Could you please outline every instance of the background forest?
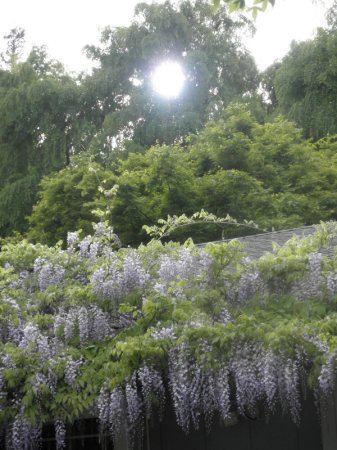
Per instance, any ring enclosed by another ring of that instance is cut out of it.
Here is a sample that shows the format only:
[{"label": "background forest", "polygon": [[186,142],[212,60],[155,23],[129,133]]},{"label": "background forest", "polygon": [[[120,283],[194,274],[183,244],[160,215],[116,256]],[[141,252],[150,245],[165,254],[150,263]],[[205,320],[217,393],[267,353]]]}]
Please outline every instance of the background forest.
[{"label": "background forest", "polygon": [[[169,215],[191,214],[202,208],[224,218],[228,213],[240,220],[253,220],[266,229],[281,229],[301,226],[337,218],[335,135],[337,131],[336,99],[337,41],[335,7],[328,12],[327,28],[318,29],[313,40],[293,44],[288,54],[261,74],[241,40],[244,33],[254,33],[254,22],[240,13],[229,15],[224,5],[215,12],[211,3],[182,1],[179,5],[141,3],[137,5],[133,22],[129,27],[103,29],[100,47],[86,46],[86,55],[98,64],[92,73],[68,74],[60,62],[50,59],[45,48],[34,47],[25,61],[20,58],[24,42],[24,30],[15,29],[5,36],[9,45],[3,52],[0,73],[0,237],[7,239],[19,232],[31,241],[53,245],[60,240],[66,241],[66,232],[81,229],[83,237],[92,231],[92,221],[99,221],[106,210],[112,226],[124,245],[134,246],[149,239],[141,227],[156,223],[159,218]],[[165,99],[153,90],[151,78],[155,67],[163,60],[179,61],[186,77],[183,92],[176,98]],[[196,242],[221,238],[220,233],[206,227],[197,231],[189,230]],[[228,227],[226,237],[241,235],[250,231]],[[184,240],[188,234],[177,233],[175,239]]]}]

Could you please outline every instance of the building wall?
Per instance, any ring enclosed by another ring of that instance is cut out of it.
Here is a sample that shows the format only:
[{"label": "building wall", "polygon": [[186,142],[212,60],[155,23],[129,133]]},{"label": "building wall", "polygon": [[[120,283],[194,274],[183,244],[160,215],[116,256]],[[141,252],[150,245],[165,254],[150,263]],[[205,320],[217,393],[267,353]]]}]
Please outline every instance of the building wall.
[{"label": "building wall", "polygon": [[[148,427],[149,440],[144,439],[144,450],[265,450],[336,450],[337,446],[325,449],[322,442],[322,433],[316,408],[311,392],[306,400],[302,400],[301,422],[299,428],[294,424],[289,414],[283,416],[280,409],[270,416],[267,424],[263,413],[259,419],[251,420],[241,417],[236,425],[224,426],[219,423],[219,418],[215,416],[210,434],[206,432],[204,423],[201,419],[199,431],[192,429],[187,436],[176,423],[175,415],[172,407],[167,408],[162,424],[156,418],[153,424]],[[117,450],[126,450],[121,447]]]},{"label": "building wall", "polygon": [[335,388],[334,394],[331,402],[328,406],[327,410],[322,412],[322,428],[323,446],[323,450],[337,450],[337,388]]}]

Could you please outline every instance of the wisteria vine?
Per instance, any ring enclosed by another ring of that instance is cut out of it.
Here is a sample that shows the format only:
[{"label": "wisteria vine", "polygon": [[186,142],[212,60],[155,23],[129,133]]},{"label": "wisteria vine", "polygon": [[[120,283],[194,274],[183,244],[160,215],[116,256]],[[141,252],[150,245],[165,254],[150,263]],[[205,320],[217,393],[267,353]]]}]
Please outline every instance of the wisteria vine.
[{"label": "wisteria vine", "polygon": [[211,428],[215,411],[224,422],[233,410],[248,417],[258,417],[263,406],[267,416],[273,413],[278,405],[299,425],[301,406],[301,390],[305,394],[308,386],[313,389],[318,407],[325,409],[335,385],[337,361],[337,259],[334,253],[329,259],[323,256],[321,249],[337,232],[335,223],[322,224],[315,235],[301,240],[297,238],[256,261],[250,261],[244,252],[244,246],[237,240],[221,245],[210,244],[203,248],[196,247],[189,241],[185,244],[152,242],[137,249],[119,248],[118,238],[111,239],[112,231],[105,223],[95,225],[95,234],[80,240],[79,233],[69,233],[66,250],[21,242],[3,247],[0,256],[0,422],[7,450],[39,449],[43,424],[54,419],[57,449],[65,448],[66,423],[85,416],[99,417],[101,431],[116,440],[124,433],[131,447],[136,440],[142,441],[145,420],[151,420],[154,411],[162,420],[169,397],[175,411],[177,422],[187,433],[193,425],[197,429],[203,416],[207,429]]}]

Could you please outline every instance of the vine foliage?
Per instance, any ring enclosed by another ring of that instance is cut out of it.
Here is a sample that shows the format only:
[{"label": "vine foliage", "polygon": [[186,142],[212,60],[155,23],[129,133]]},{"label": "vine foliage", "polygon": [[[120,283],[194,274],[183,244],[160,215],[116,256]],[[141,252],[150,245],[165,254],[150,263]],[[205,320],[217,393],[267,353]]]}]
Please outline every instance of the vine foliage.
[{"label": "vine foliage", "polygon": [[[54,420],[58,450],[64,447],[65,423],[89,415],[99,418],[102,433],[108,433],[115,439],[124,432],[131,447],[144,431],[144,420],[156,413],[163,417],[168,397],[172,399],[178,424],[187,432],[193,427],[198,428],[202,413],[210,430],[215,410],[224,421],[233,405],[233,391],[238,414],[258,415],[261,403],[271,415],[278,404],[299,424],[300,390],[313,389],[318,407],[326,405],[334,387],[337,361],[337,260],[332,248],[329,259],[322,255],[322,247],[331,246],[337,227],[333,222],[319,224],[315,236],[300,239],[296,236],[283,247],[276,247],[257,261],[250,261],[244,251],[244,244],[237,240],[217,245],[209,243],[205,248],[196,247],[190,239],[183,245],[155,240],[137,249],[121,248],[108,223],[94,224],[94,233],[80,240],[79,233],[69,233],[65,251],[60,242],[53,248],[24,241],[3,246],[0,256],[0,423],[7,450],[27,449],[39,444],[43,423]],[[198,219],[230,224],[202,212],[191,218],[170,218],[162,223],[161,235],[177,226]]]}]

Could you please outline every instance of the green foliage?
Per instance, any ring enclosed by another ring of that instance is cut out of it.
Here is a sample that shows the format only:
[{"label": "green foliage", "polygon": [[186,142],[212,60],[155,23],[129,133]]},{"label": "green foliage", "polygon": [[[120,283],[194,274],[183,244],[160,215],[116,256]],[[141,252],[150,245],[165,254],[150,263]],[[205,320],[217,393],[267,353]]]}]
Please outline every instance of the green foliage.
[{"label": "green foliage", "polygon": [[286,114],[290,119],[295,121],[303,130],[306,138],[312,137],[315,141],[329,135],[335,135],[337,131],[335,95],[336,97],[336,50],[337,42],[336,27],[329,29],[318,28],[314,39],[303,42],[293,42],[289,53],[283,58],[281,66],[277,71],[274,81],[277,99],[281,112]]},{"label": "green foliage", "polygon": [[37,174],[31,174],[19,179],[4,187],[0,192],[0,231],[6,236],[10,236],[13,232],[13,230],[26,230],[26,226],[22,223],[27,215],[31,213],[32,207],[36,200],[36,193],[39,180]]},{"label": "green foliage", "polygon": [[[99,66],[91,77],[87,77],[83,82],[84,87],[95,85],[98,92],[96,109],[100,108],[105,115],[104,121],[100,132],[91,144],[95,152],[109,153],[113,142],[122,143],[127,139],[132,139],[134,143],[146,148],[156,144],[172,144],[184,139],[187,134],[198,132],[208,120],[217,116],[235,97],[255,90],[259,82],[258,72],[254,60],[240,42],[239,36],[245,30],[253,31],[252,23],[243,16],[229,17],[225,8],[219,8],[216,14],[210,4],[201,0],[195,2],[185,1],[176,6],[169,3],[149,5],[143,2],[136,6],[133,24],[126,28],[107,28],[102,32],[101,47],[86,46],[87,56],[98,62]],[[185,75],[184,88],[177,98],[166,99],[154,91],[151,77],[158,64],[168,60],[179,62]]]},{"label": "green foliage", "polygon": [[[136,7],[134,21],[126,28],[108,28],[102,31],[101,47],[86,46],[86,54],[99,64],[91,75],[82,73],[76,78],[66,73],[62,64],[49,58],[44,47],[33,47],[26,61],[21,61],[18,56],[23,45],[24,30],[12,29],[8,35],[7,67],[0,75],[0,235],[7,237],[17,231],[24,234],[28,227],[27,218],[38,198],[39,183],[43,176],[49,176],[69,165],[71,157],[84,151],[96,157],[96,161],[107,167],[114,167],[131,153],[144,153],[151,145],[183,142],[188,133],[197,133],[210,118],[215,118],[233,99],[249,93],[254,97],[253,92],[258,87],[259,77],[254,60],[240,42],[240,34],[254,31],[253,23],[244,16],[229,17],[224,7],[215,12],[211,5],[201,0],[192,3],[187,0],[176,6],[167,3],[149,5],[142,3]],[[155,68],[164,60],[180,61],[186,78],[183,92],[178,98],[166,100],[154,91],[151,77]],[[162,209],[163,214],[181,213],[184,202],[175,191],[174,210]],[[138,229],[139,219],[135,217],[130,236]],[[127,197],[134,194],[122,186],[120,192]],[[260,115],[258,101],[251,107]]]},{"label": "green foliage", "polygon": [[[66,230],[87,229],[90,223],[90,210],[102,211],[102,217],[110,222],[124,244],[135,246],[149,239],[142,230],[143,225],[152,226],[160,217],[185,215],[190,217],[196,209],[203,209],[219,217],[231,216],[242,222],[246,219],[259,223],[262,228],[284,229],[317,223],[321,220],[336,219],[337,200],[336,193],[336,143],[331,138],[312,143],[303,139],[300,130],[281,116],[263,126],[257,122],[244,105],[234,104],[227,109],[222,120],[208,123],[198,135],[190,135],[186,140],[186,145],[156,146],[145,152],[142,147],[138,153],[131,152],[124,156],[122,150],[111,171],[95,166],[99,172],[98,178],[89,173],[88,163],[80,164],[76,162],[67,170],[52,178],[43,180],[40,193],[42,201],[34,207],[34,212],[30,219],[31,229],[28,236],[36,238],[44,231],[48,243],[53,245],[60,239],[65,240]],[[250,233],[249,229],[228,225],[223,236],[220,229],[206,224],[200,227],[177,230],[174,238],[182,242],[191,235],[196,243]],[[106,198],[104,191],[108,192],[115,185],[119,185],[110,198]],[[55,192],[56,186],[67,186]],[[99,179],[103,182],[98,193]],[[46,214],[51,209],[54,215]]]},{"label": "green foliage", "polygon": [[[237,222],[237,221],[229,216],[225,218],[217,218],[215,215],[207,213],[206,211],[202,210],[201,212],[195,213],[192,217],[188,217],[184,215],[178,217],[176,216],[170,217],[169,215],[167,220],[161,219],[157,222],[163,225],[160,227],[155,226],[149,227],[145,225],[144,228],[149,235],[161,239],[165,237],[170,235],[175,230],[182,227],[204,223],[208,223],[218,225],[223,228],[223,225],[231,224],[237,226],[246,226],[244,227],[259,229],[257,225],[252,222],[245,221],[244,225]],[[267,231],[265,230],[259,230],[262,231]]]},{"label": "green foliage", "polygon": [[9,33],[3,36],[7,43],[7,48],[5,53],[1,52],[0,55],[1,60],[6,64],[15,64],[15,62],[21,55],[24,44],[25,38],[25,30],[18,27],[11,29]]},{"label": "green foliage", "polygon": [[[315,236],[301,240],[296,238],[254,263],[245,262],[244,246],[235,240],[223,245],[208,244],[206,250],[214,259],[211,275],[173,281],[165,292],[161,293],[152,288],[137,289],[124,298],[120,306],[120,313],[132,313],[133,325],[116,336],[81,344],[78,327],[74,326],[74,332],[70,340],[61,345],[64,338],[64,325],[58,328],[60,351],[47,361],[43,362],[43,354],[37,350],[37,341],[32,342],[29,352],[4,338],[0,344],[0,364],[6,391],[9,396],[15,393],[21,403],[11,406],[0,399],[0,424],[9,425],[23,404],[26,420],[44,422],[56,418],[71,421],[84,415],[97,400],[103,386],[111,390],[118,384],[124,385],[134,371],[145,366],[167,367],[169,350],[188,341],[191,355],[199,361],[208,361],[204,369],[217,369],[219,361],[230,357],[234,343],[256,342],[291,359],[296,358],[296,349],[304,349],[308,359],[308,384],[316,383],[325,359],[319,352],[314,339],[324,341],[333,353],[337,348],[337,309],[336,296],[330,297],[323,291],[321,298],[313,297],[300,302],[293,296],[272,294],[271,288],[264,297],[256,296],[247,304],[239,308],[230,303],[225,280],[239,281],[250,267],[257,268],[270,285],[285,278],[290,285],[305,277],[309,269],[309,256],[323,245],[328,245],[336,234],[336,227],[331,224],[322,224]],[[37,327],[42,335],[54,332],[55,314],[95,304],[101,311],[111,304],[111,300],[94,292],[93,285],[81,285],[75,275],[84,272],[90,279],[95,270],[110,267],[112,254],[103,250],[96,261],[81,259],[78,252],[30,244],[23,240],[20,244],[3,247],[0,257],[0,320],[2,332],[17,322],[18,311],[26,322]],[[40,257],[66,268],[65,281],[58,285],[50,285],[44,292],[33,282],[24,288],[14,284],[21,269],[32,270],[34,262]],[[179,255],[180,245],[171,243],[167,245],[152,241],[146,246],[141,246],[137,251],[143,267],[156,279],[161,256]],[[56,394],[51,402],[52,394],[47,385],[36,385],[37,374],[47,375],[51,370],[54,375]],[[65,380],[66,366],[69,359],[82,362],[72,385]],[[336,257],[330,260],[324,259],[322,269],[323,278],[336,269]],[[165,221],[163,232],[186,223],[186,217]],[[120,250],[112,256],[122,265],[130,254],[130,250]],[[157,338],[155,333],[173,326],[175,337]],[[226,323],[219,322],[219,315],[225,307],[232,318]],[[2,367],[5,358],[10,358],[14,368]],[[208,220],[213,218],[203,212],[193,217]],[[189,242],[192,253],[198,250]],[[13,267],[4,269],[6,262]],[[9,304],[8,295],[13,300]],[[30,298],[34,292],[34,301]]]},{"label": "green foliage", "polygon": [[79,107],[81,90],[76,81],[65,72],[62,64],[49,59],[44,48],[34,47],[25,62],[13,61],[9,69],[0,72],[0,215],[0,234],[9,235],[15,230],[23,232],[27,229],[26,215],[30,214],[37,197],[38,184],[42,176],[56,171],[69,164],[70,153],[79,152],[87,139],[86,133],[91,129],[84,124],[85,120],[79,114]]},{"label": "green foliage", "polygon": [[278,106],[278,102],[276,94],[275,83],[275,78],[277,70],[283,65],[280,61],[275,61],[272,65],[267,68],[262,74],[261,84],[265,94],[266,94],[267,106],[267,112],[269,116],[276,110]]},{"label": "green foliage", "polygon": [[[245,10],[251,13],[255,21],[259,12],[263,12],[267,9],[268,5],[275,6],[275,0],[255,0],[251,2],[246,2],[246,0],[223,0],[223,1],[229,8],[230,13],[236,12],[241,10]],[[211,0],[211,3],[213,3],[215,9],[220,8],[221,0]]]},{"label": "green foliage", "polygon": [[[41,189],[40,194],[41,198],[33,208],[33,214],[29,217],[30,229],[28,235],[28,239],[34,242],[40,242],[55,245],[58,241],[62,241],[64,246],[66,245],[66,239],[68,231],[82,230],[82,236],[90,234],[93,222],[100,220],[92,214],[94,207],[98,207],[105,201],[104,193],[99,190],[99,181],[95,175],[102,176],[102,181],[104,181],[104,186],[110,187],[112,174],[105,171],[97,164],[89,162],[87,156],[73,158],[73,163],[62,170],[52,177],[44,177],[40,185]],[[95,167],[96,173],[89,169]]]}]

